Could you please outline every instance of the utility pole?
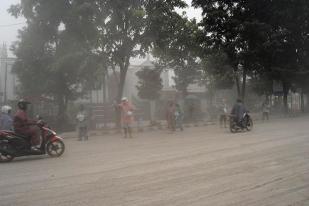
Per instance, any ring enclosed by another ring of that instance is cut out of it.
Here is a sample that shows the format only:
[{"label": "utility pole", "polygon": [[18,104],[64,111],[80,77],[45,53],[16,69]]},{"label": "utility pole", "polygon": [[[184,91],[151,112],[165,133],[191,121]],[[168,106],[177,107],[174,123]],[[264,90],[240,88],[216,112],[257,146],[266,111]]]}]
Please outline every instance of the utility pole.
[{"label": "utility pole", "polygon": [[106,103],[107,97],[107,93],[106,88],[107,90],[106,82],[107,84],[106,79],[106,71],[104,71],[103,74],[103,83],[102,81],[103,85],[103,102],[104,106],[107,102]]},{"label": "utility pole", "polygon": [[[1,64],[1,70],[4,69],[4,81],[3,83],[1,82],[0,87],[1,91],[2,90],[2,86],[3,84],[4,83],[4,90],[2,91],[1,92],[1,97],[2,103],[6,104],[7,102],[7,79],[8,61],[7,48],[5,43],[3,43],[3,46],[0,52]],[[3,81],[2,77],[1,80],[2,81]]]},{"label": "utility pole", "polygon": [[8,67],[7,69],[8,65],[7,60],[5,63],[5,74],[4,89],[4,104],[8,103],[7,102],[7,73]]},{"label": "utility pole", "polygon": [[103,83],[102,87],[103,91],[103,103],[104,115],[104,119],[103,124],[104,122],[104,128],[108,127],[107,126],[107,119],[106,121],[108,107],[107,106],[107,97],[106,88],[107,90],[106,83],[107,83],[106,80],[106,70],[104,70],[103,73],[103,80],[102,84]]}]

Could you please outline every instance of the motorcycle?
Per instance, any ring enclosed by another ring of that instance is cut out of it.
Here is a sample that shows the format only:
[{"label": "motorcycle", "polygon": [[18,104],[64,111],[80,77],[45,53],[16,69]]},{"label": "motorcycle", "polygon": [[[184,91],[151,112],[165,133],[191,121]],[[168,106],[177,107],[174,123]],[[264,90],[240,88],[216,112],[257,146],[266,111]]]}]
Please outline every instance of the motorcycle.
[{"label": "motorcycle", "polygon": [[40,147],[34,150],[31,146],[29,138],[16,133],[12,131],[0,131],[0,162],[8,162],[12,161],[16,157],[36,155],[43,155],[47,154],[51,157],[60,157],[64,153],[65,149],[65,145],[61,137],[57,136],[56,132],[50,129],[44,122],[40,120],[36,124],[39,128],[41,132],[41,142]]},{"label": "motorcycle", "polygon": [[245,112],[243,116],[241,121],[239,122],[238,123],[237,119],[235,115],[230,115],[230,130],[233,134],[234,133],[246,130],[247,131],[251,131],[253,128],[253,121],[250,115],[249,116],[249,112]]}]

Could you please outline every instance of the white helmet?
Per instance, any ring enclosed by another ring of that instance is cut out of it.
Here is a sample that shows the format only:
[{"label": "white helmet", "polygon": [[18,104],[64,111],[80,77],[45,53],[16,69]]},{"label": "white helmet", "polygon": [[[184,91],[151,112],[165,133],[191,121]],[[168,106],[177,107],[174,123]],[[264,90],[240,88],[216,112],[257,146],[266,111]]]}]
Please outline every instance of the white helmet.
[{"label": "white helmet", "polygon": [[128,101],[128,98],[126,97],[124,97],[120,100],[123,101]]},{"label": "white helmet", "polygon": [[1,107],[1,112],[7,114],[9,113],[10,110],[11,112],[12,108],[10,106],[6,105],[5,105]]}]

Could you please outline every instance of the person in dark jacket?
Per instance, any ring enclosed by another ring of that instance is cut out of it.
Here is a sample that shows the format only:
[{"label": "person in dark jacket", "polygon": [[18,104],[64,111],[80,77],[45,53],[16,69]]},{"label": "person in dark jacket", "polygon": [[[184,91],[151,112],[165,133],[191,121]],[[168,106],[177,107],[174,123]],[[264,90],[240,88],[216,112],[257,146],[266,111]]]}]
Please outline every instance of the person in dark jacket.
[{"label": "person in dark jacket", "polygon": [[243,103],[241,99],[237,99],[237,101],[235,105],[234,105],[232,109],[231,114],[235,119],[235,120],[239,126],[242,126],[242,122],[244,114],[248,111],[247,110]]}]

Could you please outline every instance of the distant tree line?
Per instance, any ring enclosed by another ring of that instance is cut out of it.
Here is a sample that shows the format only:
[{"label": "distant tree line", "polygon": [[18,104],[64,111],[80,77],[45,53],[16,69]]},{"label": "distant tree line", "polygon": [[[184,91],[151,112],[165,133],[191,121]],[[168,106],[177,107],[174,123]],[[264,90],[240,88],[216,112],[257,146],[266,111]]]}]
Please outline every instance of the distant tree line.
[{"label": "distant tree line", "polygon": [[289,91],[297,88],[301,89],[302,94],[309,93],[309,56],[309,1],[303,0],[294,1],[290,0],[192,0],[193,7],[202,8],[202,19],[200,23],[194,19],[190,19],[184,14],[177,13],[175,9],[188,7],[183,0],[81,0],[22,0],[20,4],[12,5],[8,12],[17,17],[22,15],[28,23],[19,33],[19,40],[11,47],[17,58],[14,69],[21,83],[19,90],[21,95],[30,95],[47,96],[53,98],[59,105],[59,118],[65,119],[68,102],[83,96],[97,84],[101,74],[106,74],[107,70],[120,71],[119,77],[114,77],[118,85],[117,101],[121,99],[131,58],[144,55],[148,52],[152,52],[157,66],[153,69],[146,68],[137,74],[140,79],[138,86],[140,97],[151,100],[159,97],[158,91],[163,88],[159,75],[163,68],[174,69],[176,88],[186,97],[188,86],[193,83],[203,84],[209,88],[230,88],[236,85],[238,96],[245,100],[247,83],[254,84],[257,91],[262,94],[272,93],[272,80],[282,82],[285,109],[287,106],[287,96]]}]

